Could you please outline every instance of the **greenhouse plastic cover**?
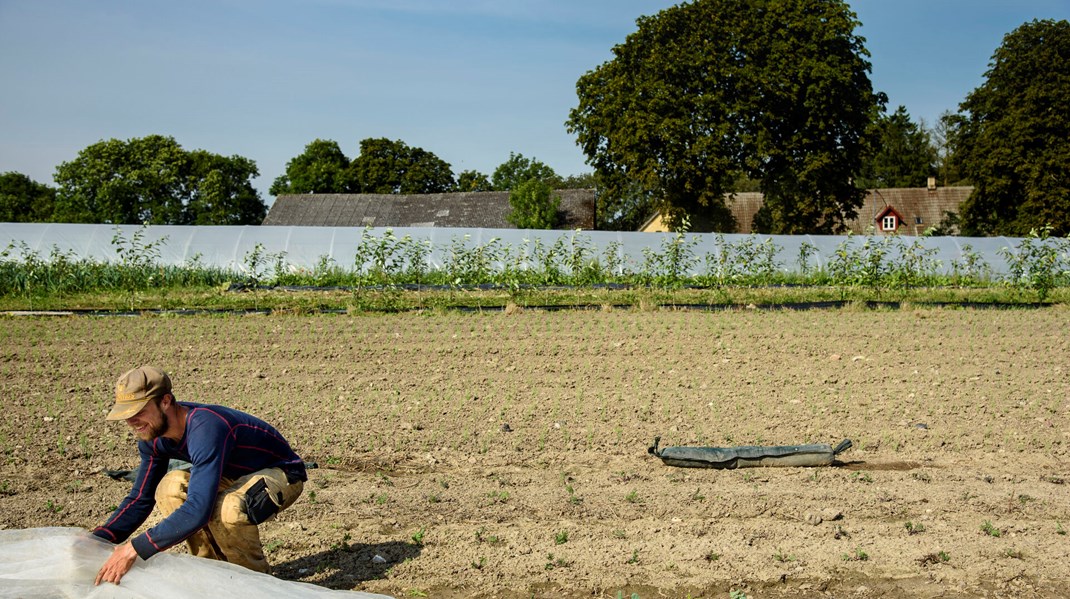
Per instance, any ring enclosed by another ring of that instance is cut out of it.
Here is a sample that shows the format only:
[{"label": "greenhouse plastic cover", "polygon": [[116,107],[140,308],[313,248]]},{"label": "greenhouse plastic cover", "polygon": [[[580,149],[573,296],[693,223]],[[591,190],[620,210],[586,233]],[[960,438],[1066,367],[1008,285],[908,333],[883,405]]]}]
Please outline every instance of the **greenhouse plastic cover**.
[{"label": "greenhouse plastic cover", "polygon": [[[428,270],[440,269],[448,259],[450,247],[460,242],[469,247],[485,246],[493,241],[512,248],[514,255],[532,256],[536,239],[547,249],[563,237],[568,244],[583,244],[600,257],[609,247],[618,253],[618,264],[643,264],[644,250],[660,252],[677,237],[675,233],[457,228],[375,228],[299,226],[156,226],[68,224],[0,223],[0,250],[11,248],[9,259],[19,259],[27,250],[46,260],[53,251],[80,258],[106,262],[120,261],[115,238],[120,235],[128,248],[137,235],[142,248],[151,245],[158,253],[156,262],[163,265],[197,264],[237,271],[248,271],[249,257],[259,244],[261,255],[282,255],[284,262],[292,267],[312,269],[326,258],[336,266],[352,269],[357,252],[364,236],[379,238],[386,236],[431,242]],[[746,239],[758,244],[769,240],[780,249],[775,259],[783,271],[797,270],[800,250],[805,242],[816,249],[809,258],[811,267],[826,267],[847,236],[800,235],[796,236],[688,233],[683,237],[694,244],[690,249],[695,256],[718,255],[722,244],[737,244]],[[899,236],[904,246],[916,242],[935,252],[929,257],[940,265],[936,272],[950,272],[953,263],[962,263],[967,252],[982,259],[996,276],[1008,272],[1007,260],[999,253],[1005,248],[1013,253],[1022,240],[1017,238],[917,237]],[[855,249],[868,240],[887,240],[887,236],[855,236],[849,241]]]},{"label": "greenhouse plastic cover", "polygon": [[391,599],[387,596],[361,592],[332,590],[306,583],[285,581],[232,564],[180,554],[159,554],[146,561],[138,558],[134,566],[122,579],[120,586],[109,583],[94,586],[95,575],[113,551],[113,545],[81,529],[55,527],[0,531],[0,598],[36,599],[75,598],[100,599],[154,599],[280,597],[299,599]]}]

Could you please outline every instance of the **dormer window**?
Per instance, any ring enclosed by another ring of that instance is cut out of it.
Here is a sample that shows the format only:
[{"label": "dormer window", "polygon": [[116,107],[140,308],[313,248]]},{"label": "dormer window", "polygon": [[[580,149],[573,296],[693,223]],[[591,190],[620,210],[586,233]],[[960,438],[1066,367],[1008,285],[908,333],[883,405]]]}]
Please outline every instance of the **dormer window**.
[{"label": "dormer window", "polygon": [[891,206],[887,206],[880,212],[876,215],[875,224],[879,227],[879,231],[883,233],[896,233],[903,222],[902,216]]}]

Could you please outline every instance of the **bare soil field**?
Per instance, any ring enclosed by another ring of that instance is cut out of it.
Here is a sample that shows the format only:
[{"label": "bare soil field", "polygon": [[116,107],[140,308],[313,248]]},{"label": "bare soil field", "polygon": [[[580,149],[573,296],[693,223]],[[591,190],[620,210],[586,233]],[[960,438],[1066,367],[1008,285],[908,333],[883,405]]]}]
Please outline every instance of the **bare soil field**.
[{"label": "bare soil field", "polygon": [[[124,424],[104,422],[117,376],[127,368],[149,362],[170,371],[178,400],[225,404],[259,415],[280,428],[303,457],[318,464],[299,502],[261,529],[276,576],[342,589],[357,589],[403,597],[926,597],[1070,597],[1070,499],[1065,481],[1070,477],[1070,312],[1064,305],[1041,310],[611,311],[433,313],[380,316],[70,317],[0,319],[0,527],[96,526],[130,489],[102,471],[136,467],[134,440]],[[718,470],[669,467],[646,452],[656,435],[670,445],[723,446],[855,442],[832,467]]]}]

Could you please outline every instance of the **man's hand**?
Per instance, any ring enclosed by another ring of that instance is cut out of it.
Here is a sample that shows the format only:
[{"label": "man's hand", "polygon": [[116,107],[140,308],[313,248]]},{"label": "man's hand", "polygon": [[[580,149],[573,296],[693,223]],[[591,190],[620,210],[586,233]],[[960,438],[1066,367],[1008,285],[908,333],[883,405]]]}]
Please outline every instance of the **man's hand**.
[{"label": "man's hand", "polygon": [[102,582],[111,582],[118,585],[121,579],[132,567],[137,557],[137,553],[129,542],[117,546],[111,555],[101,568],[96,577],[94,584],[98,585]]}]

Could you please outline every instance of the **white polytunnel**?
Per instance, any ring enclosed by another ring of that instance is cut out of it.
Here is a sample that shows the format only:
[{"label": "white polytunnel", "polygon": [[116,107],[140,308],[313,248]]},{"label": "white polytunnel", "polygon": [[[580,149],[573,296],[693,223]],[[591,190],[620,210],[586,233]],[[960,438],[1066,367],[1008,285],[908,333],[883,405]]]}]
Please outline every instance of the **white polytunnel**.
[{"label": "white polytunnel", "polygon": [[186,599],[192,597],[219,599],[235,599],[253,597],[271,597],[301,599],[392,599],[388,596],[358,591],[334,590],[308,583],[283,580],[232,564],[181,554],[161,553],[147,560],[138,559],[119,585],[108,583],[94,584],[97,572],[113,551],[113,545],[77,528],[47,527],[0,531],[0,599]]},{"label": "white polytunnel", "polygon": [[700,274],[713,258],[727,251],[748,251],[768,254],[779,272],[799,272],[805,263],[807,268],[826,268],[840,251],[879,248],[890,260],[907,251],[923,255],[936,273],[949,273],[962,264],[983,264],[991,275],[1002,276],[1009,271],[1007,256],[1014,256],[1023,240],[1009,237],[955,237],[778,235],[699,233],[654,233],[607,231],[532,230],[465,228],[369,228],[304,226],[205,226],[0,223],[0,251],[6,251],[5,260],[17,260],[31,254],[46,261],[55,251],[75,258],[114,263],[122,259],[120,249],[137,252],[152,252],[155,264],[180,266],[194,264],[242,272],[248,270],[258,257],[262,262],[280,261],[291,268],[311,268],[324,263],[352,270],[362,244],[392,238],[430,246],[426,257],[428,270],[441,269],[455,246],[508,248],[513,259],[525,260],[557,244],[566,252],[581,248],[589,255],[602,258],[611,254],[622,267],[641,265],[649,252],[664,252],[674,244],[684,245],[693,257],[690,274]]}]

